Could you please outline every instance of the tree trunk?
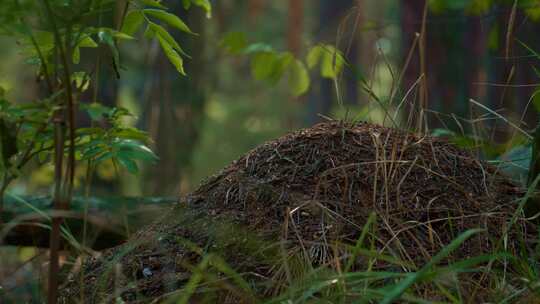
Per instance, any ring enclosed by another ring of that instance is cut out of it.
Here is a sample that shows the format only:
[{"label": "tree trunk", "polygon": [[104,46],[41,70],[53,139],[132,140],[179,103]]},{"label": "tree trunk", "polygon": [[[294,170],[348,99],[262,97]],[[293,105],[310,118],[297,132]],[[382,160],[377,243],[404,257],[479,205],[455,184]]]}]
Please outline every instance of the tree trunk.
[{"label": "tree trunk", "polygon": [[[402,48],[402,59],[404,63],[412,48],[416,47],[406,68],[401,89],[402,95],[416,85],[407,101],[406,115],[415,115],[413,121],[418,119],[420,103],[424,103],[423,108],[427,109],[430,113],[425,113],[429,128],[448,127],[456,131],[460,131],[458,125],[454,123],[453,118],[445,118],[447,114],[455,114],[460,117],[468,117],[469,98],[477,97],[478,91],[475,84],[480,77],[482,59],[484,52],[484,34],[481,29],[480,17],[467,16],[460,10],[454,10],[448,9],[442,12],[434,13],[428,8],[424,27],[423,22],[423,10],[426,0],[402,1],[401,12],[401,19],[403,43]],[[426,78],[424,84],[419,80],[422,75]],[[415,38],[424,31],[420,38]],[[423,84],[428,88],[422,88]],[[467,127],[466,123],[461,125]]]},{"label": "tree trunk", "polygon": [[180,12],[181,17],[186,21],[193,31],[198,33],[197,38],[172,30],[180,45],[193,57],[184,61],[187,76],[180,75],[160,50],[158,58],[149,69],[153,74],[150,78],[152,82],[149,95],[146,123],[151,136],[155,142],[155,149],[160,159],[158,164],[150,167],[146,178],[145,189],[147,194],[178,195],[183,176],[187,175],[193,150],[198,138],[200,126],[203,116],[204,103],[206,98],[204,90],[204,44],[205,36],[204,31],[205,15],[203,10],[197,7],[193,7],[187,12],[183,9],[180,2],[168,6],[174,11]]},{"label": "tree trunk", "polygon": [[287,44],[289,51],[293,53],[295,56],[299,56],[301,51],[302,43],[303,21],[303,0],[288,0],[288,21],[287,40]]}]

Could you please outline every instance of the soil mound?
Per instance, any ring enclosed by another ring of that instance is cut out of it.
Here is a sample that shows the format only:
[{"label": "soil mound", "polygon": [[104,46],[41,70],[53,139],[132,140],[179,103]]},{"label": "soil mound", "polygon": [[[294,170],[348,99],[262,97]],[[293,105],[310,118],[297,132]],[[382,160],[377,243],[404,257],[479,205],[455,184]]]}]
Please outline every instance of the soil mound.
[{"label": "soil mound", "polygon": [[[125,302],[162,296],[184,285],[191,276],[193,269],[206,253],[217,252],[236,270],[246,274],[244,278],[249,281],[272,281],[271,286],[265,285],[264,290],[276,290],[291,272],[287,267],[278,266],[282,251],[289,257],[297,256],[304,263],[338,268],[342,267],[363,230],[368,231],[363,246],[403,262],[398,265],[387,260],[359,257],[354,261],[353,270],[366,269],[368,262],[372,269],[411,270],[421,266],[461,233],[470,228],[484,228],[486,232],[477,234],[466,242],[445,261],[449,261],[489,253],[503,234],[517,206],[516,199],[522,195],[521,190],[502,175],[496,169],[442,139],[414,134],[366,123],[352,124],[334,121],[303,129],[266,143],[249,152],[209,179],[179,204],[174,211],[146,230],[136,234],[124,245],[105,252],[103,256],[85,261],[81,273],[73,276],[63,290],[64,300],[83,297],[96,301],[121,296]],[[506,251],[518,252],[518,235],[528,235],[527,222],[520,220],[510,229]],[[81,291],[81,274],[85,287]]]}]

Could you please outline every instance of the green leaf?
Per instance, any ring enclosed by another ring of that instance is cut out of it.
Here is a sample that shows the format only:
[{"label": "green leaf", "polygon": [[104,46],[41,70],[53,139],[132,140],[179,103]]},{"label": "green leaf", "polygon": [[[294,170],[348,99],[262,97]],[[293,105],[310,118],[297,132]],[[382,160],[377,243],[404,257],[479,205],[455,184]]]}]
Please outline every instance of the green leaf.
[{"label": "green leaf", "polygon": [[228,32],[222,40],[220,44],[220,46],[230,53],[235,55],[239,54],[246,49],[246,48],[248,44],[246,36],[244,32]]},{"label": "green leaf", "polygon": [[326,50],[323,54],[321,65],[321,76],[328,78],[333,79],[337,78],[343,67],[345,61],[340,52],[334,48]]},{"label": "green leaf", "polygon": [[182,2],[184,9],[188,10],[190,8],[191,4],[191,0],[182,0]]},{"label": "green leaf", "polygon": [[291,53],[286,52],[279,54],[272,52],[260,52],[255,54],[252,58],[251,63],[251,68],[253,77],[258,80],[266,80],[272,84],[276,84],[281,78],[287,69],[294,60],[294,58]]},{"label": "green leaf", "polygon": [[157,24],[153,23],[149,23],[149,28],[146,30],[152,33],[152,37],[156,37],[159,36],[165,40],[172,48],[180,54],[190,58],[190,56],[186,54],[174,38],[161,26]]},{"label": "green leaf", "polygon": [[244,53],[250,55],[248,54],[252,54],[262,52],[274,52],[273,48],[269,45],[264,43],[254,43],[245,48]]},{"label": "green leaf", "polygon": [[307,64],[310,69],[316,66],[319,62],[323,51],[321,46],[316,46],[312,48],[311,48],[308,53],[307,58],[306,57]]},{"label": "green leaf", "polygon": [[114,154],[110,151],[106,151],[108,152],[103,153],[93,160],[94,163],[97,164],[106,160],[113,158]]},{"label": "green leaf", "polygon": [[90,36],[86,34],[82,34],[81,37],[78,42],[73,49],[72,59],[73,63],[78,64],[80,61],[80,48],[83,47],[92,48],[96,48],[98,45]]},{"label": "green leaf", "polygon": [[308,72],[305,66],[300,60],[294,59],[294,61],[290,64],[289,71],[288,85],[291,92],[294,96],[299,96],[305,93],[309,88],[310,84],[310,80]]},{"label": "green leaf", "polygon": [[128,12],[125,18],[120,31],[128,35],[134,35],[140,27],[144,21],[144,17],[143,13],[139,10],[133,10],[129,12]]},{"label": "green leaf", "polygon": [[165,22],[171,26],[185,32],[196,35],[195,33],[191,31],[187,25],[177,16],[173,14],[167,12],[163,10],[155,9],[144,9],[143,11],[144,13],[159,19],[164,22]]},{"label": "green leaf", "polygon": [[200,7],[204,9],[206,13],[206,17],[209,18],[211,18],[212,14],[212,10],[211,5],[209,0],[191,0],[191,2],[195,5]]},{"label": "green leaf", "polygon": [[144,142],[148,141],[148,135],[146,132],[139,130],[135,128],[124,128],[117,130],[115,130],[110,134],[114,137],[116,137],[124,139],[130,139],[139,140]]},{"label": "green leaf", "polygon": [[[40,49],[42,53],[47,53],[51,51],[54,47],[55,44],[54,35],[52,32],[42,31],[33,31],[34,38],[36,43]],[[32,42],[28,38],[28,43],[31,48],[34,49]]]},{"label": "green leaf", "polygon": [[284,53],[279,54],[273,68],[272,72],[269,78],[270,83],[275,84],[279,81],[287,70],[287,69],[295,59],[293,55],[291,53],[287,52],[282,52]]},{"label": "green leaf", "polygon": [[341,52],[331,45],[319,45],[312,48],[308,53],[306,60],[309,68],[313,68],[320,63],[320,70],[321,76],[327,78],[334,79],[338,76],[342,69],[345,63],[345,60]]},{"label": "green leaf", "polygon": [[82,109],[86,110],[92,120],[97,121],[101,120],[108,115],[111,110],[111,108],[105,106],[99,103],[91,103],[89,104],[82,104],[81,107]]},{"label": "green leaf", "polygon": [[122,166],[126,168],[130,173],[135,174],[139,172],[137,164],[134,160],[130,158],[130,156],[123,151],[119,151],[116,155],[116,158]]},{"label": "green leaf", "polygon": [[471,0],[465,9],[466,12],[469,13],[476,15],[482,15],[488,13],[490,9],[492,4],[492,0]]},{"label": "green leaf", "polygon": [[84,160],[89,160],[96,157],[97,156],[108,151],[108,149],[102,145],[94,145],[89,148],[83,150],[81,159]]},{"label": "green leaf", "polygon": [[96,127],[92,127],[90,128],[77,128],[76,132],[77,136],[94,135],[102,135],[105,131],[105,129]]},{"label": "green leaf", "polygon": [[89,86],[90,82],[91,81],[88,81],[90,77],[86,72],[74,72],[72,75],[72,79],[75,83],[76,87],[83,92],[87,90]]},{"label": "green leaf", "polygon": [[173,48],[161,35],[157,35],[157,38],[162,48],[170,62],[173,64],[179,73],[185,76],[186,75],[183,66],[183,60],[181,57]]},{"label": "green leaf", "polygon": [[259,52],[252,57],[251,64],[251,68],[252,74],[255,79],[260,80],[268,79],[272,73],[272,71],[277,60],[276,54],[272,52]]},{"label": "green leaf", "polygon": [[112,35],[110,31],[105,30],[101,30],[98,32],[98,36],[101,42],[104,43],[109,46],[110,49],[113,56],[113,59],[116,65],[118,66],[120,62],[119,61],[119,52],[115,42]]},{"label": "green leaf", "polygon": [[144,4],[148,6],[164,9],[167,9],[167,7],[163,6],[160,2],[162,1],[148,0],[142,0],[143,4]]},{"label": "green leaf", "polygon": [[152,150],[145,145],[138,141],[132,140],[122,140],[115,143],[114,146],[118,148],[123,153],[130,156],[130,158],[153,162],[155,162],[160,159]]},{"label": "green leaf", "polygon": [[98,45],[89,35],[83,34],[77,45],[79,47],[83,47],[94,48],[98,47]]},{"label": "green leaf", "polygon": [[72,62],[75,64],[79,64],[80,60],[80,51],[79,47],[75,47],[73,50],[72,58]]}]

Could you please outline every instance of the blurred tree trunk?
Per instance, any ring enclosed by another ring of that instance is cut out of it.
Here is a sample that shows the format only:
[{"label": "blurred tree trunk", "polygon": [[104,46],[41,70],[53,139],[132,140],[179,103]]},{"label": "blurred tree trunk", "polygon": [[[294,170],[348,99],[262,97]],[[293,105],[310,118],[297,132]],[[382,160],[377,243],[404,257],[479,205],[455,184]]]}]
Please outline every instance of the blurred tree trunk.
[{"label": "blurred tree trunk", "polygon": [[[288,0],[288,12],[287,29],[286,33],[287,37],[287,48],[295,57],[300,58],[302,51],[302,41],[304,18],[304,0]],[[285,124],[288,129],[295,129],[302,126],[302,122],[295,110],[286,115]],[[295,104],[301,104],[305,103],[305,95],[296,97],[292,96],[289,97],[290,103]]]},{"label": "blurred tree trunk", "polygon": [[[339,83],[340,89],[343,93],[342,99],[345,104],[355,104],[358,98],[357,87],[357,76],[353,69],[357,66],[358,62],[357,46],[358,42],[357,35],[357,30],[353,28],[356,12],[354,9],[355,5],[361,5],[362,2],[353,0],[335,0],[331,1],[319,0],[319,11],[318,26],[315,36],[316,43],[325,43],[333,45],[345,53],[349,49],[349,54],[344,54],[349,66],[345,67]],[[328,115],[332,108],[333,103],[337,100],[334,81],[320,77],[318,72],[312,77],[312,85],[307,103],[308,108],[306,122],[308,124],[313,124],[321,120],[318,114]],[[342,28],[339,27],[342,22],[348,22]],[[346,18],[350,12],[352,17]],[[338,30],[344,31],[338,33]],[[362,9],[357,7],[358,10]]]},{"label": "blurred tree trunk", "polygon": [[[441,114],[426,114],[429,128],[448,127],[455,130],[459,129],[452,119],[444,119],[445,114],[455,114],[461,117],[468,118],[469,98],[475,97],[478,92],[474,84],[480,77],[482,57],[483,57],[485,36],[482,32],[479,17],[466,16],[461,10],[446,10],[436,14],[428,9],[425,26],[424,41],[416,36],[422,33],[423,23],[423,12],[426,0],[402,1],[401,14],[402,36],[403,41],[402,50],[402,62],[404,63],[412,48],[415,47],[410,61],[406,69],[401,89],[403,94],[416,85],[407,101],[406,118],[410,115],[418,115],[419,104],[421,100],[421,85],[420,76],[424,73],[428,93],[424,104],[427,109]],[[421,71],[422,61],[424,55],[425,71]],[[414,117],[411,121],[416,121],[419,117]]]},{"label": "blurred tree trunk", "polygon": [[[516,52],[516,56],[523,58],[519,63],[519,69],[517,72],[517,84],[534,84],[540,82],[540,76],[535,71],[533,67],[540,67],[539,58],[533,55],[516,41],[513,43],[518,43]],[[528,107],[527,111],[523,113],[526,108],[529,101],[533,95],[538,90],[540,86],[526,86],[517,90],[517,99],[519,102],[518,108],[521,110],[517,112],[520,116],[524,114],[524,121],[526,128],[531,129],[537,125],[538,117],[538,112],[533,104]],[[524,19],[524,21],[517,26],[516,33],[517,39],[525,44],[535,52],[540,53],[540,21],[533,21],[529,19]],[[540,93],[533,99],[540,100]]]},{"label": "blurred tree trunk", "polygon": [[302,43],[303,21],[303,0],[288,0],[288,21],[287,40],[287,44],[289,51],[293,53],[295,56],[299,56],[301,51]]},{"label": "blurred tree trunk", "polygon": [[[493,8],[493,12],[497,17],[491,27],[492,33],[490,41],[489,64],[491,68],[489,72],[487,89],[491,108],[496,109],[504,109],[503,115],[515,121],[519,121],[523,118],[523,128],[531,130],[537,123],[537,111],[532,103],[525,112],[528,103],[537,88],[528,85],[538,83],[538,77],[533,69],[538,63],[538,59],[524,46],[520,42],[526,44],[529,48],[538,52],[540,48],[540,38],[537,34],[540,30],[540,24],[529,19],[518,6],[513,17],[512,15],[512,4],[499,4]],[[490,127],[494,130],[491,134],[492,138],[498,142],[504,142],[516,133],[514,130],[509,129],[507,123],[497,121]]]},{"label": "blurred tree trunk", "polygon": [[264,0],[248,0],[248,22],[251,24],[256,24],[257,19],[260,15],[264,8],[265,2]]},{"label": "blurred tree trunk", "polygon": [[194,37],[175,31],[171,31],[180,44],[192,58],[184,61],[187,76],[180,75],[160,50],[155,61],[149,69],[151,73],[149,79],[150,83],[150,91],[146,94],[149,98],[147,103],[148,107],[145,112],[147,128],[155,142],[155,149],[160,159],[157,165],[149,167],[144,184],[145,194],[176,195],[180,194],[182,182],[182,177],[187,175],[194,147],[197,141],[202,120],[205,99],[204,82],[204,42],[205,38],[204,31],[205,15],[201,8],[193,7],[187,12],[182,7],[181,2],[177,1],[167,4],[171,11],[179,12],[181,17],[198,36]]}]

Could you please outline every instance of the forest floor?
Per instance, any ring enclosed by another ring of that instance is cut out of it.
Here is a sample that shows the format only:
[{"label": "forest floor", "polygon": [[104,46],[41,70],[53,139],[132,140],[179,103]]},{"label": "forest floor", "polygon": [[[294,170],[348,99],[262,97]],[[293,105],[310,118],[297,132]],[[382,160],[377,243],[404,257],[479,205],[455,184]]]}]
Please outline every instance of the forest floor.
[{"label": "forest floor", "polygon": [[[132,237],[124,244],[87,259],[81,266],[71,270],[67,284],[62,288],[62,301],[67,302],[84,298],[86,303],[118,299],[128,302],[146,302],[183,299],[237,303],[277,297],[306,297],[310,299],[337,296],[344,302],[361,297],[381,300],[388,286],[394,286],[409,273],[421,273],[430,262],[448,271],[436,280],[418,281],[401,294],[401,299],[413,298],[446,301],[452,298],[488,301],[503,295],[519,285],[519,270],[497,254],[504,252],[505,256],[527,256],[537,241],[536,226],[521,218],[517,203],[525,191],[493,167],[443,139],[401,131],[372,124],[331,121],[292,133],[257,147],[202,183],[198,189],[186,197],[165,216]],[[345,274],[342,284],[314,288],[314,280],[320,283]],[[466,231],[472,232],[456,246],[450,245]],[[499,284],[499,270],[505,273],[505,284]],[[528,291],[521,297],[529,297]]]}]

